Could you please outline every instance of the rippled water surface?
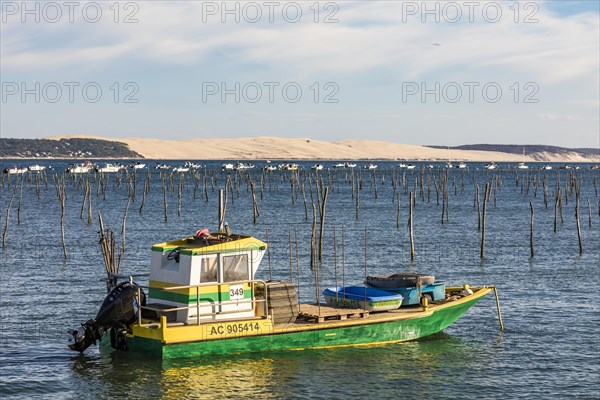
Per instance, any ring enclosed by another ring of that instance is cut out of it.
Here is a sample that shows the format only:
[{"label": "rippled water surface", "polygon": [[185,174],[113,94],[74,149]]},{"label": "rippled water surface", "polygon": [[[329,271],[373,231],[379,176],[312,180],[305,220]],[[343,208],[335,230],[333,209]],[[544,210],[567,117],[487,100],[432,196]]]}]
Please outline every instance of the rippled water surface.
[{"label": "rippled water surface", "polygon": [[[87,204],[80,220],[84,189],[80,181],[67,180],[65,235],[68,257],[64,260],[61,244],[60,209],[52,177],[67,166],[65,162],[53,161],[36,195],[36,175],[25,175],[22,187],[16,190],[14,175],[0,187],[0,226],[4,232],[8,204],[12,201],[5,246],[1,252],[0,307],[0,397],[5,398],[278,398],[341,398],[349,395],[372,399],[397,398],[600,398],[600,241],[599,198],[594,186],[600,175],[586,165],[576,172],[581,191],[579,214],[584,255],[579,255],[574,193],[563,199],[563,222],[553,231],[557,170],[538,172],[537,168],[517,175],[506,166],[493,174],[474,163],[467,172],[448,171],[448,221],[441,225],[442,195],[437,202],[433,176],[439,182],[440,170],[425,171],[423,198],[418,191],[414,214],[415,260],[411,263],[408,229],[408,191],[414,191],[418,172],[405,172],[383,161],[375,173],[356,169],[355,177],[362,176],[358,221],[348,170],[320,171],[328,190],[320,287],[336,284],[332,231],[337,231],[338,253],[337,276],[341,284],[341,231],[344,227],[344,272],[346,284],[359,284],[364,278],[366,237],[368,274],[402,271],[429,272],[451,284],[493,284],[498,286],[506,331],[500,333],[493,296],[488,296],[445,332],[417,341],[392,345],[289,352],[234,355],[227,357],[158,361],[124,353],[106,353],[93,346],[81,356],[67,349],[67,331],[95,315],[105,295],[104,268],[98,245],[97,210],[102,212],[105,224],[115,229],[119,242],[129,185],[123,172],[120,184],[113,173],[107,180],[104,196],[97,176],[91,176],[93,223],[87,225]],[[312,212],[308,162],[304,167],[293,204],[288,171],[267,174],[262,185],[258,168],[249,173],[256,183],[260,215],[253,225],[252,200],[246,177],[231,173],[235,193],[228,195],[226,219],[233,230],[264,239],[268,227],[273,279],[289,279],[289,233],[297,239],[301,280],[300,295],[303,301],[315,301],[315,280],[309,266]],[[142,213],[140,209],[146,170],[136,174],[136,200],[130,204],[126,226],[126,247],[122,273],[147,273],[151,244],[186,236],[203,227],[217,228],[217,189],[225,186],[225,174],[219,171],[220,163],[213,162],[195,176],[189,173],[182,179],[181,216],[178,212],[178,174],[166,192],[168,221],[164,216],[163,192],[158,171],[153,170]],[[481,260],[477,210],[474,206],[474,181],[482,189],[491,179],[498,183],[487,206],[485,259]],[[529,256],[530,200],[535,208],[535,258]],[[393,201],[393,179],[401,198],[400,225],[397,229],[397,204]],[[256,278],[269,279],[269,268],[266,256]],[[560,170],[560,185],[565,191],[571,171]],[[544,203],[543,177],[547,178],[548,208]],[[25,162],[4,160],[1,169]],[[301,187],[303,179],[308,213],[307,219]],[[318,195],[311,172],[313,199]],[[203,190],[206,173],[208,201]],[[432,180],[427,195],[427,176]]]}]

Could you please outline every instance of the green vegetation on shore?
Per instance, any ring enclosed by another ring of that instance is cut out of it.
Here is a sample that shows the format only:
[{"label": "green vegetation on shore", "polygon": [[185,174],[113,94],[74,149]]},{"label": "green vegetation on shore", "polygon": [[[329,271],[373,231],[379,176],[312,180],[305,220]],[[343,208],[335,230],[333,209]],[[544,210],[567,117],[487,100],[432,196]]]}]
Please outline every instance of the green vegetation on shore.
[{"label": "green vegetation on shore", "polygon": [[95,139],[79,138],[72,138],[56,140],[46,139],[4,139],[3,137],[0,141],[0,157],[7,158],[110,158],[144,158],[140,154],[129,149],[128,145],[121,142]]}]

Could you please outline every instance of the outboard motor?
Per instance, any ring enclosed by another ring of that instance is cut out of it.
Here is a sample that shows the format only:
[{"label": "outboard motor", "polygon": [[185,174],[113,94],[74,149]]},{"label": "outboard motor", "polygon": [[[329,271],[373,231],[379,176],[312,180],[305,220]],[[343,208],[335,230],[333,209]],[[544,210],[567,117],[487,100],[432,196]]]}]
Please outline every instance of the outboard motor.
[{"label": "outboard motor", "polygon": [[[120,350],[128,350],[125,334],[129,332],[129,325],[134,322],[137,318],[139,310],[138,304],[136,299],[138,291],[137,287],[128,282],[122,282],[113,288],[105,299],[95,319],[91,319],[81,325],[81,327],[71,332],[72,337],[69,346],[72,350],[82,352],[97,341],[101,339],[108,330],[111,330],[111,347]],[[145,293],[140,289],[142,307],[146,305]]]}]

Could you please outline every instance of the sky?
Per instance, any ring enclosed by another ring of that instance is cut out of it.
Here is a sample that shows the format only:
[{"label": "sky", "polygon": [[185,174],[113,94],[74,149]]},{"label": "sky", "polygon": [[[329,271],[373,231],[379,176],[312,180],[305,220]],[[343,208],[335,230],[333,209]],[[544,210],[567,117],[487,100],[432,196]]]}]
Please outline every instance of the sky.
[{"label": "sky", "polygon": [[140,137],[176,139],[267,136],[300,137],[331,141],[369,139],[411,144],[458,145],[480,143],[523,144],[547,144],[571,147],[600,147],[600,1],[168,1],[24,2],[0,1],[0,138],[39,138],[56,135],[90,134],[109,138]]}]

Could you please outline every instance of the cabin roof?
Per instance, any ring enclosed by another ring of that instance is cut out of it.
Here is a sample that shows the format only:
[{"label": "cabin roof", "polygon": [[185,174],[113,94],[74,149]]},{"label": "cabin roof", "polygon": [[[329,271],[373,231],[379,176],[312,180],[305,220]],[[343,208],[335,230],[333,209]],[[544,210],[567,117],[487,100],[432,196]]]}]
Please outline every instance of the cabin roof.
[{"label": "cabin roof", "polygon": [[179,248],[181,253],[189,255],[206,254],[226,253],[256,250],[265,250],[267,246],[265,243],[251,236],[238,235],[236,234],[227,235],[223,233],[212,234],[209,239],[199,239],[195,237],[188,237],[177,240],[160,243],[152,246],[152,251],[161,252],[166,252]]}]

